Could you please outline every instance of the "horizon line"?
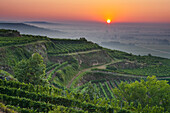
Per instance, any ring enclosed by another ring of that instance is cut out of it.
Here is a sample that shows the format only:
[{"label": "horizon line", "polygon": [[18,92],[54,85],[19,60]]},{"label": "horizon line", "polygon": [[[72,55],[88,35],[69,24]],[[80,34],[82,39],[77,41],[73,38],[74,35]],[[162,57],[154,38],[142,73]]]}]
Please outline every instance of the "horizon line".
[{"label": "horizon line", "polygon": [[[1,20],[0,23],[24,23],[35,22],[39,22],[54,23],[61,23],[66,22],[81,23],[102,23],[100,24],[105,23],[107,22],[105,21],[101,22],[103,21],[97,21],[83,20],[63,20],[65,21],[61,20],[63,21],[59,20],[53,21],[39,20],[27,20],[29,21],[26,20],[22,21],[24,20],[19,21],[13,20],[15,21],[11,20],[7,21]],[[170,22],[122,22],[124,21],[120,22],[115,22],[113,20],[111,24],[170,24]]]}]

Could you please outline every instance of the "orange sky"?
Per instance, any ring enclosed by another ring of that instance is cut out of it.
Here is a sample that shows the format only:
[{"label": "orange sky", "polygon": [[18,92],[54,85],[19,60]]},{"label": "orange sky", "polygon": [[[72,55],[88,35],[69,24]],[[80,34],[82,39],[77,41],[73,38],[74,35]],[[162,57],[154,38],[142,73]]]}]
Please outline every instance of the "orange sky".
[{"label": "orange sky", "polygon": [[170,22],[170,0],[1,0],[0,5],[0,21],[13,20],[19,20],[23,21],[32,20],[44,20],[51,21],[64,20],[97,21],[104,21],[108,18],[112,19],[113,22]]}]

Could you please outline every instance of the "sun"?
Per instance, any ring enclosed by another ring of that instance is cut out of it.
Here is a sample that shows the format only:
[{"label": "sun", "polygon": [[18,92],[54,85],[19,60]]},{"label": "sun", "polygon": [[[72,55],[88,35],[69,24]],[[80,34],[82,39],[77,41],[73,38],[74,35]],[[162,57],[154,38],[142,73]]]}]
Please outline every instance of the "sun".
[{"label": "sun", "polygon": [[107,24],[109,24],[111,23],[111,19],[107,19],[106,23],[107,21]]}]

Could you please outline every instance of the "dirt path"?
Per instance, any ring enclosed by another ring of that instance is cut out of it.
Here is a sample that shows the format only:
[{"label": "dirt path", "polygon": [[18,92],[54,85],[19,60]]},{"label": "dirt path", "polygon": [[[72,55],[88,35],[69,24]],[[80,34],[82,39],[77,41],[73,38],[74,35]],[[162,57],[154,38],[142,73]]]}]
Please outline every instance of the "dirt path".
[{"label": "dirt path", "polygon": [[70,88],[71,85],[74,80],[82,73],[90,70],[91,69],[86,69],[79,71],[79,73],[75,76],[73,77],[71,81],[70,81],[66,87],[69,88]]},{"label": "dirt path", "polygon": [[[98,66],[96,66],[89,68],[87,68],[80,71],[79,72],[76,76],[73,77],[71,81],[70,81],[66,87],[69,88],[70,88],[70,87],[72,83],[80,74],[84,72],[91,71],[91,69],[97,68],[100,69],[106,69],[106,66],[113,63],[119,62],[119,60],[115,61],[113,60],[109,63]],[[147,78],[147,76],[144,76],[140,75],[142,76],[134,75],[126,74],[122,74],[114,72],[110,72],[100,71],[92,71],[95,72],[99,72],[107,74],[112,74],[120,76],[132,77],[139,78]],[[166,79],[170,78],[170,77],[156,77],[159,79]]]},{"label": "dirt path", "polygon": [[63,54],[59,54],[58,56],[69,55],[75,55],[88,53],[100,51],[102,51],[102,49],[93,49],[95,50],[84,51],[80,52],[76,52]]},{"label": "dirt path", "polygon": [[112,60],[112,61],[106,64],[100,65],[101,66],[96,66],[89,68],[84,69],[80,71],[79,72],[76,76],[73,77],[71,81],[70,81],[66,87],[69,88],[70,88],[70,87],[72,83],[80,74],[84,72],[91,71],[91,69],[97,68],[100,69],[106,69],[106,65],[107,65],[117,62],[117,61]]},{"label": "dirt path", "polygon": [[0,47],[0,48],[4,48],[14,46],[23,46],[32,44],[36,44],[39,43],[37,44],[41,43],[48,42],[47,40],[39,40],[37,41],[29,42],[24,44],[20,44],[8,45]]},{"label": "dirt path", "polygon": [[112,88],[110,84],[108,80],[107,83],[110,88],[111,91]]},{"label": "dirt path", "polygon": [[47,72],[46,71],[46,75],[49,75],[55,68],[54,66],[54,68]]}]

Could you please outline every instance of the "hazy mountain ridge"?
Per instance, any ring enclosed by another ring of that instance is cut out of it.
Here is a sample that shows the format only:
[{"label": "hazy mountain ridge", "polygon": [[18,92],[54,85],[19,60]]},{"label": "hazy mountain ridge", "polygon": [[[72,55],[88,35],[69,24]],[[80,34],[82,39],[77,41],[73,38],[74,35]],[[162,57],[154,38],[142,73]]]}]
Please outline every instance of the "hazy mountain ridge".
[{"label": "hazy mountain ridge", "polygon": [[0,28],[3,29],[12,29],[20,31],[22,34],[28,34],[41,35],[42,33],[45,34],[49,34],[50,33],[55,35],[56,34],[60,34],[64,33],[64,32],[57,30],[53,30],[39,27],[31,25],[30,25],[23,23],[0,23]]},{"label": "hazy mountain ridge", "polygon": [[36,24],[44,24],[57,25],[64,25],[60,23],[51,22],[41,21],[26,21],[24,23],[28,24],[26,23]]}]

